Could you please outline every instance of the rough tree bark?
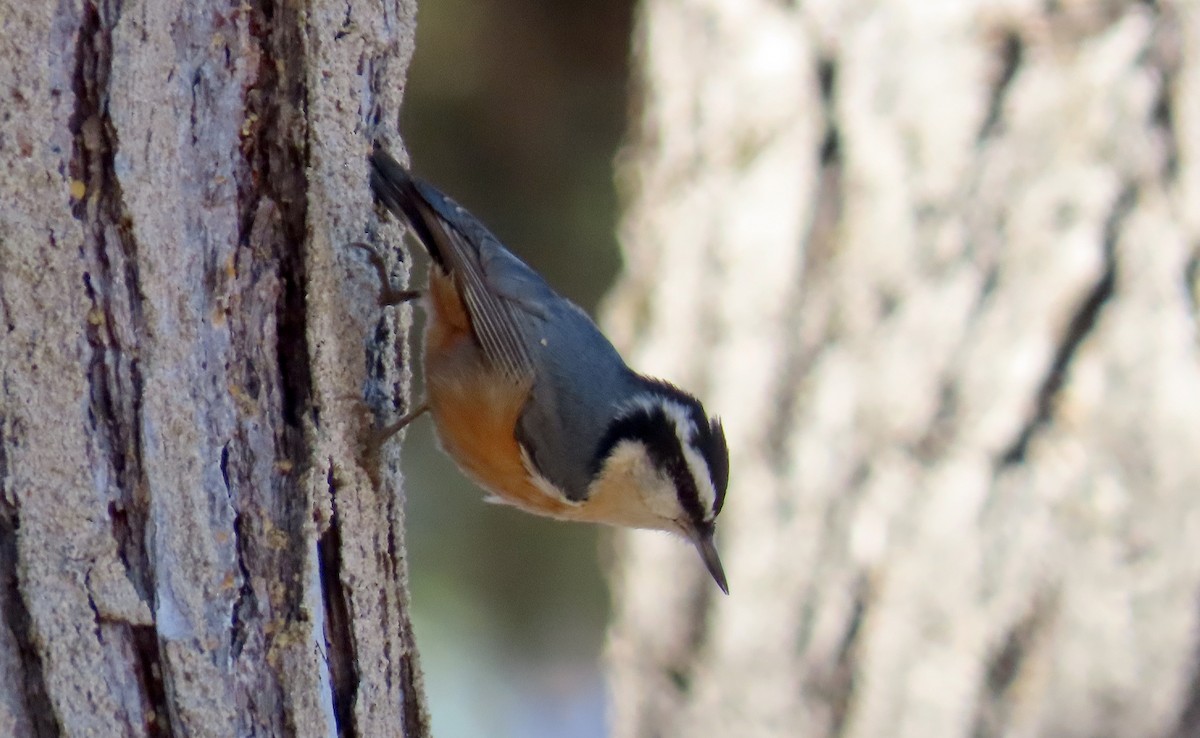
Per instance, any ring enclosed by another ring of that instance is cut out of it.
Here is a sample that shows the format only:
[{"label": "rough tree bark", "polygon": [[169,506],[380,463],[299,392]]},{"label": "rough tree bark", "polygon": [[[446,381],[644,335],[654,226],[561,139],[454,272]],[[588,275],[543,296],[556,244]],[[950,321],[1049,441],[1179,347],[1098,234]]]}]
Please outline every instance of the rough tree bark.
[{"label": "rough tree bark", "polygon": [[0,736],[426,735],[428,722],[408,617],[401,495],[395,473],[374,482],[359,460],[360,438],[371,417],[361,410],[363,387],[388,410],[402,410],[408,388],[402,362],[366,346],[387,347],[405,326],[379,320],[368,271],[347,246],[375,224],[366,177],[366,132],[396,110],[413,41],[413,0],[377,4],[85,0],[59,3],[0,0],[0,448]]},{"label": "rough tree bark", "polygon": [[718,529],[732,595],[721,597],[685,545],[638,533],[621,538],[609,650],[617,736],[1186,736],[1200,734],[1197,604],[1200,567],[1200,377],[1195,326],[1200,233],[1200,15],[1197,2],[1092,2],[645,0],[635,46],[642,98],[624,168],[626,275],[609,309],[608,325],[634,352],[635,364],[695,385],[725,418],[733,454],[732,486]]}]

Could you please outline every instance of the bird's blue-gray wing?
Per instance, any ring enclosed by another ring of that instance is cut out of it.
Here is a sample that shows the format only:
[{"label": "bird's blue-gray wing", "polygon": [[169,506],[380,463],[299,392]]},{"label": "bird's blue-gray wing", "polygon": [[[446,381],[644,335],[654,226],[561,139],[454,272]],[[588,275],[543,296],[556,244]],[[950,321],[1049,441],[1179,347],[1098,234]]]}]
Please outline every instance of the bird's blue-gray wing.
[{"label": "bird's blue-gray wing", "polygon": [[415,178],[381,148],[372,154],[372,187],[381,201],[409,224],[436,262],[454,280],[471,322],[472,330],[487,360],[496,368],[518,381],[527,379],[534,369],[522,314],[554,294],[536,273],[513,255],[470,213],[435,188]]}]

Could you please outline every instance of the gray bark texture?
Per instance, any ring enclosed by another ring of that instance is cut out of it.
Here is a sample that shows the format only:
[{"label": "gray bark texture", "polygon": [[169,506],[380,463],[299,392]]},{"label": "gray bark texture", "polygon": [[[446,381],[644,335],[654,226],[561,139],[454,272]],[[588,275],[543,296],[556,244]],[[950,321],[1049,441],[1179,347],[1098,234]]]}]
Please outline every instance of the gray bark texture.
[{"label": "gray bark texture", "polygon": [[732,595],[719,594],[688,547],[667,537],[633,532],[619,540],[608,655],[615,705],[614,736],[1064,737],[1200,736],[1200,367],[1196,328],[1200,234],[1200,6],[1195,2],[824,0],[791,4],[764,0],[644,0],[634,48],[641,98],[623,163],[625,275],[607,310],[607,325],[638,367],[696,388],[725,421],[732,453],[732,484],[717,530]]},{"label": "gray bark texture", "polygon": [[58,3],[0,0],[0,545],[0,736],[424,736],[428,723],[409,620],[399,477],[360,461],[363,435],[374,420],[361,401],[365,386],[381,412],[403,411],[408,379],[391,345],[407,326],[379,318],[371,272],[347,245],[377,228],[366,180],[367,132],[396,111],[413,42],[415,4],[410,0],[374,4],[70,0]]}]

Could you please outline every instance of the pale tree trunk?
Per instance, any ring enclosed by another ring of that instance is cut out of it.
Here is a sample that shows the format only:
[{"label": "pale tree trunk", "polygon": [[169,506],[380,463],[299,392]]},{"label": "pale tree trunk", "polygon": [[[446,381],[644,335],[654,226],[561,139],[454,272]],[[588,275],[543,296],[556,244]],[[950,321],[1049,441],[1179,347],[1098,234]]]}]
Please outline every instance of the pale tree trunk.
[{"label": "pale tree trunk", "polygon": [[389,410],[403,410],[408,380],[388,345],[403,326],[379,320],[360,258],[347,247],[375,223],[365,172],[368,132],[384,116],[395,116],[412,45],[415,4],[149,2],[108,0],[54,3],[0,0],[0,413],[0,736],[235,736],[426,735],[428,725],[408,615],[401,496],[394,474],[368,475],[358,451],[372,414],[362,411],[364,386]]},{"label": "pale tree trunk", "polygon": [[1195,2],[1015,2],[648,0],[641,5],[636,56],[642,98],[623,175],[628,205],[622,234],[628,267],[607,319],[638,365],[696,387],[725,420],[733,455],[732,484],[717,530],[732,594],[720,596],[686,545],[644,533],[622,537],[609,648],[617,736],[889,736],[1183,736],[1200,734],[1197,663],[1200,565],[1200,376],[1195,328],[1200,204],[1200,12]]}]

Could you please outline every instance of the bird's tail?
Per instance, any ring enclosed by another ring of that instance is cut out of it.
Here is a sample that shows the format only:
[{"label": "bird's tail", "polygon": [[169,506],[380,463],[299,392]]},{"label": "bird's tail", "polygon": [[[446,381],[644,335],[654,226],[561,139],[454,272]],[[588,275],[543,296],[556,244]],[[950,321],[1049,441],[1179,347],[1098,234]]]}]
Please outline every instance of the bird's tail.
[{"label": "bird's tail", "polygon": [[430,201],[424,191],[437,191],[413,177],[409,171],[380,147],[376,145],[370,158],[371,168],[370,184],[377,199],[395,215],[405,221],[425,247],[434,261],[442,268],[446,268],[447,235],[437,213],[437,206]]}]

